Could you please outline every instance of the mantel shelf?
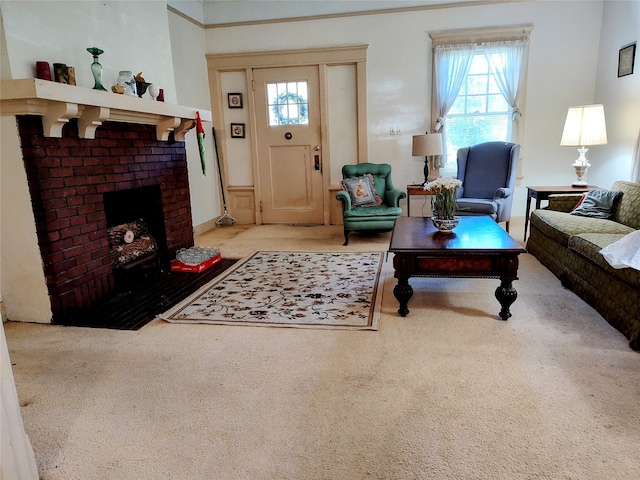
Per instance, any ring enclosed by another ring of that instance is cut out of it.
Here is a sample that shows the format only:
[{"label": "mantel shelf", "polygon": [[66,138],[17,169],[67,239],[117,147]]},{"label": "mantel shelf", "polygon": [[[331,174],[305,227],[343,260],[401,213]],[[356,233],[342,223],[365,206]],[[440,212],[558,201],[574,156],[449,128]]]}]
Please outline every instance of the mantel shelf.
[{"label": "mantel shelf", "polygon": [[203,121],[211,121],[211,111],[194,108],[90,89],[38,79],[3,80],[0,85],[0,115],[39,115],[43,117],[44,136],[61,138],[63,126],[72,118],[78,118],[79,138],[94,139],[96,129],[106,121],[152,125],[156,126],[157,140],[167,141],[172,131],[176,141],[183,141],[186,132],[195,126],[196,111]]}]

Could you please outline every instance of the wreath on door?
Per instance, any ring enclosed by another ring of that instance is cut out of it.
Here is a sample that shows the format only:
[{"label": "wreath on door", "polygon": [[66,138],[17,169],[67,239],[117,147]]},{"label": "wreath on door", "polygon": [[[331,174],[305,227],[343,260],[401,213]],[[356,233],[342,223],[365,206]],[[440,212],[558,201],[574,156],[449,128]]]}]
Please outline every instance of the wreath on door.
[{"label": "wreath on door", "polygon": [[[307,100],[296,93],[290,92],[283,92],[278,97],[278,104],[273,106],[274,113],[277,116],[279,125],[299,124],[308,124],[308,109]],[[289,116],[289,105],[297,105],[298,116]]]}]

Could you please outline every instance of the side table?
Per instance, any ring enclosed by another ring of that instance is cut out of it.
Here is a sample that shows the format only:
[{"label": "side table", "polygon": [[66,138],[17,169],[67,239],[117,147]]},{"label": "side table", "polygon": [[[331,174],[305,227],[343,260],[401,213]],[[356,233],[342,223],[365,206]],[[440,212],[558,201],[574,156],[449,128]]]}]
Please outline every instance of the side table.
[{"label": "side table", "polygon": [[425,190],[422,184],[417,185],[407,185],[407,216],[410,217],[410,203],[411,196],[429,196],[434,194],[434,192],[427,190]]},{"label": "side table", "polygon": [[524,239],[526,242],[529,221],[531,201],[532,199],[536,199],[536,209],[540,208],[542,199],[548,201],[550,195],[557,194],[580,193],[584,193],[591,189],[595,189],[600,188],[594,185],[590,185],[581,187],[576,187],[569,185],[565,186],[527,186],[527,200],[524,230]]}]

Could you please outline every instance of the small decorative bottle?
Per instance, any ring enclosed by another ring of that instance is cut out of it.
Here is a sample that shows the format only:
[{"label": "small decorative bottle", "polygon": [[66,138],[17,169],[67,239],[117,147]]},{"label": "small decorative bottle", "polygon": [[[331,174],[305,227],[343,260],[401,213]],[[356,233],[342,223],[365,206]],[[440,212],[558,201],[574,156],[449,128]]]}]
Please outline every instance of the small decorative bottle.
[{"label": "small decorative bottle", "polygon": [[107,91],[102,84],[102,75],[103,69],[102,65],[98,62],[98,56],[105,52],[97,47],[90,47],[86,50],[93,55],[93,62],[91,65],[91,69],[94,79],[95,86],[92,88],[98,90]]}]

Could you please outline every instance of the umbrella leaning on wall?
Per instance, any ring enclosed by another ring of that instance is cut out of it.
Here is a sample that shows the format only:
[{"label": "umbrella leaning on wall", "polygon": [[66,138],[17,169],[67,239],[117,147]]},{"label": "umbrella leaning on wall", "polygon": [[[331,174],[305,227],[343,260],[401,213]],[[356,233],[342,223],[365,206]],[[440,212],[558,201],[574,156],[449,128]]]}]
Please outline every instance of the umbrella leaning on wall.
[{"label": "umbrella leaning on wall", "polygon": [[206,155],[204,141],[205,132],[204,131],[199,112],[198,110],[196,113],[196,129],[200,158],[203,176],[206,176]]},{"label": "umbrella leaning on wall", "polygon": [[221,167],[221,160],[219,154],[215,130],[216,129],[212,128],[213,138],[217,163],[221,193],[223,202],[224,214],[217,219],[216,222],[217,225],[226,226],[230,226],[235,225],[236,221],[233,217],[228,214],[226,201],[222,174]]}]

